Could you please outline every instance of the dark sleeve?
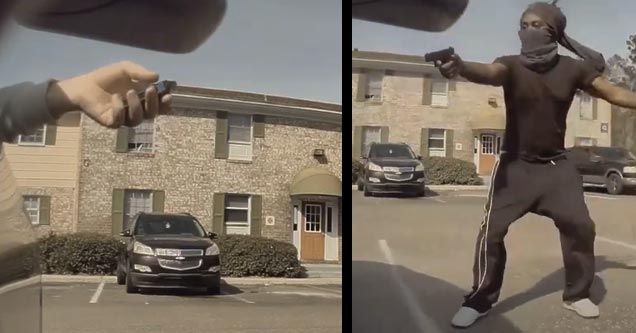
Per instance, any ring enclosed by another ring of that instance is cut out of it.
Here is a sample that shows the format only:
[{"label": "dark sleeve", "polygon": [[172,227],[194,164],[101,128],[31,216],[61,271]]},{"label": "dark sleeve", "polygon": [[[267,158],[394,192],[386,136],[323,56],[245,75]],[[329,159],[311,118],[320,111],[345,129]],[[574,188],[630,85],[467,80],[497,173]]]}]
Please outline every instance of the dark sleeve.
[{"label": "dark sleeve", "polygon": [[585,61],[581,60],[577,60],[577,63],[579,75],[579,80],[578,85],[579,89],[583,89],[584,90],[590,87],[593,81],[598,77],[602,75],[602,73],[596,70],[596,68],[591,64]]},{"label": "dark sleeve", "polygon": [[0,89],[0,142],[11,142],[16,137],[21,134],[27,134],[39,127],[54,120],[50,112],[47,104],[46,97],[49,85],[56,81],[52,80],[47,81],[39,84],[28,83],[23,83]]}]

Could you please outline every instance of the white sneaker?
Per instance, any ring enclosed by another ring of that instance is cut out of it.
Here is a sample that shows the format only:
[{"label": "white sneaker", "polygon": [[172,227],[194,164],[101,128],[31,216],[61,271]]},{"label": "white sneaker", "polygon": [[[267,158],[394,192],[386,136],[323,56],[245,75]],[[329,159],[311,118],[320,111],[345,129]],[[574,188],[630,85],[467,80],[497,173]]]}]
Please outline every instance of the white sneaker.
[{"label": "white sneaker", "polygon": [[470,326],[478,319],[488,314],[488,311],[481,313],[474,309],[469,307],[462,306],[455,315],[452,319],[451,324],[456,327],[465,328]]},{"label": "white sneaker", "polygon": [[575,312],[580,316],[586,318],[596,318],[600,315],[598,306],[593,303],[590,299],[586,298],[575,302],[564,302],[563,305],[564,308],[571,310]]}]

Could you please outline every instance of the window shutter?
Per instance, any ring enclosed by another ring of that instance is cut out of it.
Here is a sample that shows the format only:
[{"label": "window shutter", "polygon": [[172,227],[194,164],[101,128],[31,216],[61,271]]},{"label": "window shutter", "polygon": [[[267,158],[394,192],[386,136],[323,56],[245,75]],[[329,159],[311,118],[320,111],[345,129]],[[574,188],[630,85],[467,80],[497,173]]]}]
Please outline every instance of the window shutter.
[{"label": "window shutter", "polygon": [[130,128],[128,127],[121,127],[117,129],[116,146],[116,152],[119,153],[124,153],[128,152],[129,136]]},{"label": "window shutter", "polygon": [[112,206],[112,233],[114,236],[118,236],[120,232],[121,232],[123,228],[124,216],[124,189],[113,189]]},{"label": "window shutter", "polygon": [[427,128],[422,128],[421,130],[420,151],[420,155],[425,158],[425,157],[429,157],[429,129]]},{"label": "window shutter", "polygon": [[361,102],[365,101],[367,92],[366,90],[368,78],[366,73],[360,73],[358,77],[358,83],[357,88],[356,101]]},{"label": "window shutter", "polygon": [[265,132],[265,128],[264,124],[265,116],[261,115],[254,115],[253,118],[253,130],[254,138],[264,138]]},{"label": "window shutter", "polygon": [[449,80],[448,87],[449,87],[449,91],[456,91],[456,80]]},{"label": "window shutter", "polygon": [[250,225],[251,229],[250,232],[251,236],[261,236],[262,222],[262,195],[252,195],[250,201],[251,201],[250,214]]},{"label": "window shutter", "polygon": [[213,232],[219,235],[223,235],[225,230],[224,221],[225,199],[225,193],[214,193],[213,198],[213,215],[212,232]]},{"label": "window shutter", "polygon": [[157,191],[153,191],[153,212],[164,212],[165,192],[163,191],[155,190]]},{"label": "window shutter", "polygon": [[229,150],[228,143],[228,125],[227,112],[217,111],[216,114],[216,124],[215,147],[215,158],[220,159],[227,159]]},{"label": "window shutter", "polygon": [[359,159],[361,158],[362,150],[362,135],[363,127],[361,126],[357,126],[355,127],[354,128],[353,138],[352,157],[355,159]]},{"label": "window shutter", "polygon": [[592,118],[593,120],[597,120],[598,114],[598,99],[594,97],[592,97],[592,105],[593,111]]},{"label": "window shutter", "polygon": [[50,204],[51,198],[48,196],[41,196],[40,198],[39,196],[40,204],[39,211],[40,217],[39,224],[42,225],[50,225]]},{"label": "window shutter", "polygon": [[389,127],[385,126],[382,126],[381,129],[381,143],[388,143],[389,141]]},{"label": "window shutter", "polygon": [[448,157],[453,157],[454,145],[454,131],[451,129],[446,129],[445,132],[445,156]]},{"label": "window shutter", "polygon": [[46,134],[45,141],[45,145],[49,146],[50,145],[55,145],[56,140],[57,126],[55,125],[46,125],[46,131],[45,136]]},{"label": "window shutter", "polygon": [[432,80],[428,77],[425,76],[423,79],[422,96],[422,104],[425,105],[431,105],[432,103]]}]

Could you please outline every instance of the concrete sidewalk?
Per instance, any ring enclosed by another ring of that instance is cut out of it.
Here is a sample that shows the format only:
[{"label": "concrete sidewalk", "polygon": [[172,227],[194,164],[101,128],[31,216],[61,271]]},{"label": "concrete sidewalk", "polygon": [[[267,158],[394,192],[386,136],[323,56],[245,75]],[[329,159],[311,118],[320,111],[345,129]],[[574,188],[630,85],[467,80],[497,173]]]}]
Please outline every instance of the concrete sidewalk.
[{"label": "concrete sidewalk", "polygon": [[[227,277],[221,279],[226,283],[230,285],[342,285],[342,278],[273,278],[250,277],[238,278]],[[106,283],[116,283],[116,276],[101,276],[79,275],[42,275],[42,283],[100,283],[103,281]]]}]

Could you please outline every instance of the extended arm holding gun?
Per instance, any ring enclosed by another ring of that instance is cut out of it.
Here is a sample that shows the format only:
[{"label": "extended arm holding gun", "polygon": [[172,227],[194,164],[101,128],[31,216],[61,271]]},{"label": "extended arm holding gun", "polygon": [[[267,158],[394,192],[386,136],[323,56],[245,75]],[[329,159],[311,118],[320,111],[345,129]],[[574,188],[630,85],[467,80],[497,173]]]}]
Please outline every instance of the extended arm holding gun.
[{"label": "extended arm holding gun", "polygon": [[503,85],[507,71],[507,66],[498,63],[488,64],[473,62],[465,62],[455,53],[453,47],[442,50],[425,54],[425,61],[430,62],[434,62],[436,67],[438,67],[443,76],[447,78],[452,78],[459,75],[474,83],[491,85],[495,86],[499,86]]}]

